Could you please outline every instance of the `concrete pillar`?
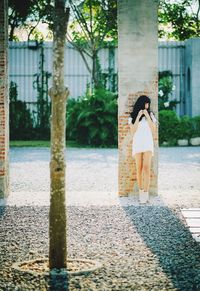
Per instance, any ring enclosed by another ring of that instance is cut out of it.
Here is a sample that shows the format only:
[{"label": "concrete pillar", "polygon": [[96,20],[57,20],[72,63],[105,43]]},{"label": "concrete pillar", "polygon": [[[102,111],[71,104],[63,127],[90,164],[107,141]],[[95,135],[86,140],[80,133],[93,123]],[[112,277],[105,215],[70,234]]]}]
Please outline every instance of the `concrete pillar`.
[{"label": "concrete pillar", "polygon": [[[158,120],[158,96],[157,92],[158,82],[158,57],[157,14],[157,0],[118,0],[118,68],[119,78],[118,82],[119,86],[118,113],[118,142],[119,164],[118,174],[119,188],[118,196],[128,196],[129,193],[136,194],[138,189],[136,177],[136,172],[135,161],[132,157],[131,152],[132,142],[129,131],[128,120],[129,114],[132,105],[141,94],[145,94],[151,98],[151,107]],[[150,194],[157,195],[158,155],[158,131],[155,140],[155,151],[152,160]]]},{"label": "concrete pillar", "polygon": [[8,5],[7,0],[1,0],[0,3],[0,198],[6,197],[9,192],[9,182],[8,178],[9,172],[8,174],[9,169],[8,167],[9,155],[8,157],[9,151],[9,109],[8,88],[8,70],[7,72],[8,66],[7,62],[8,42],[8,22],[7,24],[8,18],[7,14],[8,12]]}]

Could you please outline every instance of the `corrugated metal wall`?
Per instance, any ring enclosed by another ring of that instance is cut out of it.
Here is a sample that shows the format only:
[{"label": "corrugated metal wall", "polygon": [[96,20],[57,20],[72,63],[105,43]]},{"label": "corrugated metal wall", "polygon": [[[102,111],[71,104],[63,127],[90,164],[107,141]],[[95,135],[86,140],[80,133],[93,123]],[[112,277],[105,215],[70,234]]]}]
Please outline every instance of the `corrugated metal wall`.
[{"label": "corrugated metal wall", "polygon": [[172,72],[173,76],[173,81],[175,88],[171,97],[170,100],[175,98],[179,101],[181,101],[181,103],[177,105],[176,112],[180,115],[184,114],[184,110],[185,90],[185,46],[184,42],[176,41],[165,42],[163,41],[164,42],[159,42],[158,58],[159,66],[159,71],[163,71],[168,70]]},{"label": "corrugated metal wall", "polygon": [[[41,59],[42,48],[34,49],[28,48],[28,42],[10,42],[9,47],[9,75],[11,80],[17,83],[18,87],[18,99],[31,103],[37,101],[37,90],[33,88],[33,83],[36,78],[33,74],[39,74],[39,63]],[[184,42],[159,42],[158,58],[159,60],[159,71],[163,71],[168,70],[172,71],[175,88],[172,98],[176,98],[177,100],[181,100],[182,104],[177,106],[177,113],[180,114],[183,110],[184,94],[184,84],[185,80],[184,69],[185,71],[184,62]],[[82,95],[86,89],[86,85],[90,80],[90,75],[85,65],[81,56],[71,45],[67,44],[65,52],[66,61],[65,68],[65,83],[70,89],[70,96],[75,97]],[[113,66],[113,72],[117,74],[117,49],[116,47],[114,57],[111,61],[109,57],[111,51],[107,48],[101,50],[99,54],[100,62],[103,72],[108,74],[109,70],[109,66]],[[44,70],[51,73],[52,59],[52,42],[46,42],[43,44],[44,50]],[[51,84],[51,77],[49,80],[49,87]],[[86,55],[87,60],[89,60]]]}]

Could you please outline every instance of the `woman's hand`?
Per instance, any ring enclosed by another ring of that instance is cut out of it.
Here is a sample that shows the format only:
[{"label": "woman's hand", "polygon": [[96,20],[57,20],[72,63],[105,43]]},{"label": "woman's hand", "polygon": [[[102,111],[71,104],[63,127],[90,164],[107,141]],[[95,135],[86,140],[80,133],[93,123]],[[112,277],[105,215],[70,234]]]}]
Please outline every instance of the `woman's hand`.
[{"label": "woman's hand", "polygon": [[152,132],[153,136],[155,135],[156,131],[156,126],[154,122],[152,120],[147,110],[145,110],[147,109],[143,110],[143,112],[146,117]]},{"label": "woman's hand", "polygon": [[137,129],[140,117],[143,115],[143,110],[140,110],[138,113],[137,117],[133,125],[132,123],[129,124],[131,133],[133,135]]},{"label": "woman's hand", "polygon": [[137,116],[139,120],[139,118],[145,113],[143,111],[145,110],[140,110]]},{"label": "woman's hand", "polygon": [[147,110],[145,109],[144,108],[143,113],[147,118],[149,115],[149,114]]}]

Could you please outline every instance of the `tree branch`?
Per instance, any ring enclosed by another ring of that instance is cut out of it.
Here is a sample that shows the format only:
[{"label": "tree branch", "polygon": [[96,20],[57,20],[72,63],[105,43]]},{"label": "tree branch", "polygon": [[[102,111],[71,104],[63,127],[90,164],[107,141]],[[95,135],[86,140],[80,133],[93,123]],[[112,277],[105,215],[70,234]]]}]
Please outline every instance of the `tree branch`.
[{"label": "tree branch", "polygon": [[[69,2],[75,15],[78,22],[83,31],[83,32],[88,40],[91,39],[91,38],[90,32],[87,26],[87,24],[84,17],[83,16],[81,12],[76,6],[75,4],[74,6],[73,0],[69,0]],[[88,36],[87,34],[88,32]]]},{"label": "tree branch", "polygon": [[28,37],[28,42],[29,40],[31,35],[35,29],[38,25],[40,21],[40,19],[39,19],[34,27],[33,25],[29,32]]}]

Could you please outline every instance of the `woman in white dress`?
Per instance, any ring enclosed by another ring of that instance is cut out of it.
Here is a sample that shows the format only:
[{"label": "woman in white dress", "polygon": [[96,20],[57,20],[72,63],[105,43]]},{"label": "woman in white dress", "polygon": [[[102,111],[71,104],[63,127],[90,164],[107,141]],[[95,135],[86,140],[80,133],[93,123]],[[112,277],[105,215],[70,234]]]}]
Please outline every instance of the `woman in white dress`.
[{"label": "woman in white dress", "polygon": [[[153,136],[156,130],[156,126],[157,120],[154,114],[150,109],[150,105],[151,101],[149,97],[145,95],[141,95],[137,100],[133,106],[133,109],[128,120],[130,126],[130,130],[133,137],[132,142],[132,155],[135,159],[136,163],[137,179],[139,190],[139,195],[140,203],[145,203],[149,201],[149,190],[150,180],[151,160],[154,155],[154,145]],[[142,186],[142,174],[144,177],[144,183]]]}]

